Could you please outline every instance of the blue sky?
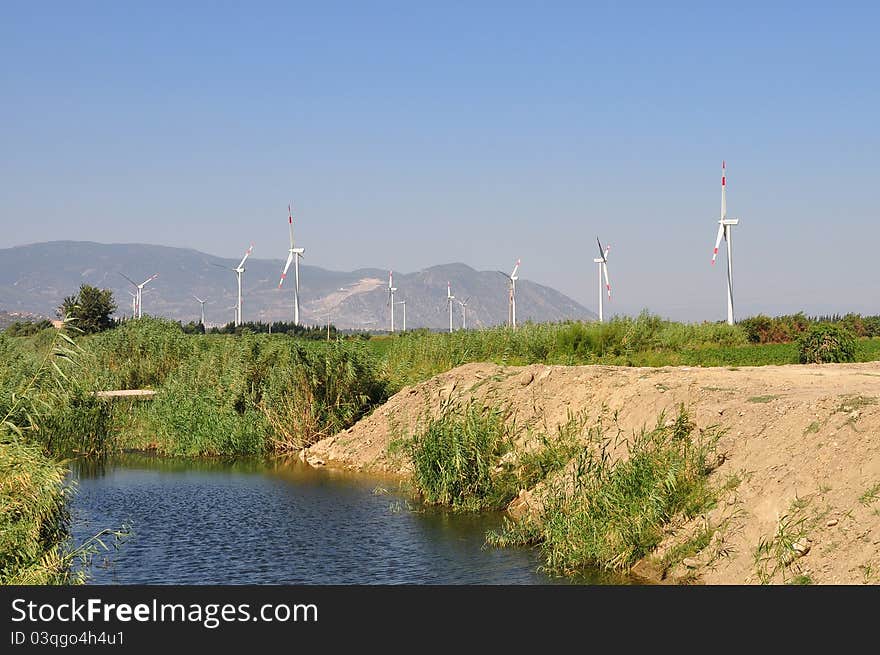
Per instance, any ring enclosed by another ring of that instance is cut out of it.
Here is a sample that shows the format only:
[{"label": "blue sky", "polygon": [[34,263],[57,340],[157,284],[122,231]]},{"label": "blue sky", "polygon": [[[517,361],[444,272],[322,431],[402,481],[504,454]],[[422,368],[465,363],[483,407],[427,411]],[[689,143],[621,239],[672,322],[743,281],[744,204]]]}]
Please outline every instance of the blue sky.
[{"label": "blue sky", "polygon": [[635,313],[644,307],[681,320],[714,320],[726,317],[724,266],[709,266],[720,201],[720,161],[728,160],[728,213],[742,221],[734,233],[735,291],[739,314],[850,311],[879,313],[877,171],[880,50],[876,33],[880,10],[872,3],[470,3],[97,3],[4,3],[0,26],[0,247],[53,239],[160,243],[237,257],[253,241],[257,258],[286,255],[286,205],[293,198],[307,263],[339,270],[373,265],[407,272],[460,260],[480,269],[508,268],[521,256],[523,277],[551,285],[595,308],[595,237],[611,243],[612,312]]}]

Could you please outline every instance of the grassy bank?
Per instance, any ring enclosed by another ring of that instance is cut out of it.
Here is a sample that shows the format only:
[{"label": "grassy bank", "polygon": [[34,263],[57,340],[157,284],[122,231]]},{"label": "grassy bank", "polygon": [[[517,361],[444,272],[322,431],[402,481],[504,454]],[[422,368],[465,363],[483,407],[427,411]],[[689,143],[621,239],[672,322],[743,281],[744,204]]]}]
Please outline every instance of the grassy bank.
[{"label": "grassy bank", "polygon": [[570,576],[592,569],[625,572],[659,545],[671,521],[688,519],[712,507],[718,494],[707,478],[715,462],[714,449],[720,433],[716,430],[697,431],[683,407],[672,421],[661,416],[653,429],[645,429],[627,438],[613,425],[608,426],[600,420],[590,422],[585,414],[574,415],[552,435],[529,434],[516,445],[515,427],[505,422],[504,411],[471,404],[446,406],[438,417],[424,422],[405,444],[413,466],[415,487],[425,503],[447,506],[458,512],[506,508],[521,490],[540,489],[540,514],[506,522],[502,531],[488,535],[488,542],[497,546],[530,546],[539,548],[547,572]]}]

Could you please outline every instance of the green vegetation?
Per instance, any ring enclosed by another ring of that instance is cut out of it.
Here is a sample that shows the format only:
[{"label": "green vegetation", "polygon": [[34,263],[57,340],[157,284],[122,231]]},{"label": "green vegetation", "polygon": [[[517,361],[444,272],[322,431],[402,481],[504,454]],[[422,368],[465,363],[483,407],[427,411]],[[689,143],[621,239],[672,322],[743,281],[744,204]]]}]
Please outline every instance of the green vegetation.
[{"label": "green vegetation", "polygon": [[[69,399],[79,393],[73,380],[61,371],[60,363],[74,364],[78,353],[72,340],[62,332],[53,330],[53,338],[42,357],[11,348],[7,338],[0,338],[0,348],[5,366],[0,367],[0,522],[0,584],[69,584],[85,580],[88,562],[98,547],[106,547],[102,540],[108,534],[120,539],[123,533],[103,532],[75,548],[69,542],[69,516],[66,509],[66,502],[74,487],[65,481],[68,468],[51,455],[68,446],[63,439],[74,434],[77,441],[82,439],[82,428],[100,431],[92,415],[68,414],[61,409]],[[77,561],[80,565],[76,571],[73,566]]]},{"label": "green vegetation", "polygon": [[5,330],[5,334],[12,337],[27,336],[32,336],[43,330],[50,329],[54,326],[49,320],[44,319],[36,322],[28,321],[17,321],[9,325]]},{"label": "green vegetation", "polygon": [[[451,334],[417,330],[398,335],[370,339],[369,346],[381,363],[393,389],[418,382],[465,363],[487,361],[505,365],[524,365],[538,363],[567,365],[600,364],[630,366],[726,366],[732,369],[743,366],[797,364],[800,360],[799,344],[795,341],[800,333],[792,330],[791,335],[752,339],[746,321],[731,327],[723,323],[681,324],[644,313],[636,318],[617,318],[605,323],[566,322],[555,324],[524,324],[514,331],[504,327],[475,331],[458,331]],[[880,337],[866,336],[855,341],[852,361],[872,361],[880,359]],[[803,316],[803,331],[812,325],[825,326]],[[874,325],[873,318],[864,318],[862,324]]]},{"label": "green vegetation", "polygon": [[762,395],[748,398],[747,402],[759,404],[765,404],[771,402],[780,397],[777,395]]},{"label": "green vegetation", "polygon": [[880,500],[880,483],[877,483],[869,488],[860,496],[859,501],[862,505],[868,506],[877,501]]},{"label": "green vegetation", "polygon": [[799,356],[800,363],[814,363],[818,364],[836,362],[851,362],[856,360],[856,341],[854,335],[847,329],[838,325],[830,324],[817,324],[810,327],[800,338],[798,342]]},{"label": "green vegetation", "polygon": [[504,455],[512,449],[512,441],[506,429],[502,412],[483,408],[473,403],[462,406],[447,404],[437,418],[428,420],[424,428],[415,434],[410,445],[410,453],[414,470],[414,482],[426,503],[440,504],[463,510],[502,509],[511,499],[507,477],[498,475],[494,470]]},{"label": "green vegetation", "polygon": [[708,483],[713,451],[720,433],[716,430],[697,431],[683,407],[674,421],[667,421],[661,416],[654,429],[641,431],[628,440],[608,439],[600,422],[586,432],[587,444],[559,476],[548,479],[546,492],[542,495],[543,507],[539,519],[507,523],[501,533],[490,534],[490,542],[499,545],[535,545],[540,548],[547,571],[559,574],[572,574],[591,566],[624,572],[658,545],[669,522],[675,518],[689,518],[713,506],[717,492]]},{"label": "green vegetation", "polygon": [[65,297],[61,305],[58,309],[58,314],[66,320],[75,320],[75,324],[78,330],[87,334],[95,333],[112,328],[114,324],[111,314],[117,309],[110,289],[100,289],[84,283],[80,287],[77,295]]},{"label": "green vegetation", "polygon": [[471,402],[464,404],[448,402],[442,407],[438,417],[425,419],[410,440],[396,440],[389,448],[406,450],[413,465],[415,486],[425,503],[448,506],[457,511],[498,510],[505,508],[516,496],[520,489],[529,489],[567,465],[583,448],[581,437],[587,418],[585,413],[571,414],[552,436],[544,433],[526,435],[522,452],[513,449],[515,427],[505,424],[505,412],[496,408],[486,408]]}]

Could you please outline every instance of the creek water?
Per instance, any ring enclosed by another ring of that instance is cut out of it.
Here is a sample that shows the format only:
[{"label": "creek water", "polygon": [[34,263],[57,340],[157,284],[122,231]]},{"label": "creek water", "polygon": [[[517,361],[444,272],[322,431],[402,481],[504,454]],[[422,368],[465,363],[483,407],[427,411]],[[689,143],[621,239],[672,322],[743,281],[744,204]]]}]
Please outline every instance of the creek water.
[{"label": "creek water", "polygon": [[104,584],[551,584],[567,582],[602,583],[598,576],[566,581],[539,573],[537,554],[529,549],[497,549],[484,545],[486,530],[500,526],[500,514],[463,515],[420,506],[398,488],[397,483],[285,461],[252,459],[231,461],[155,457],[141,454],[124,454],[99,462],[75,462],[71,472],[79,487],[71,504],[73,537],[77,544],[105,528],[130,527],[130,533],[117,550],[97,553],[90,568],[90,582]]}]

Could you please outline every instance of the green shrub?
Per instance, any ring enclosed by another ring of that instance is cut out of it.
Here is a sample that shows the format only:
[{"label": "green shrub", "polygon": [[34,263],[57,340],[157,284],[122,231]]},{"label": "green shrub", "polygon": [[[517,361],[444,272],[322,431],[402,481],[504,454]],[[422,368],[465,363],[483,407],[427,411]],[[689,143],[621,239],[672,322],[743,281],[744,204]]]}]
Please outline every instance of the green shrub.
[{"label": "green shrub", "polygon": [[817,324],[808,329],[798,342],[800,363],[812,363],[851,362],[855,360],[856,342],[852,333],[839,325],[829,324]]}]

